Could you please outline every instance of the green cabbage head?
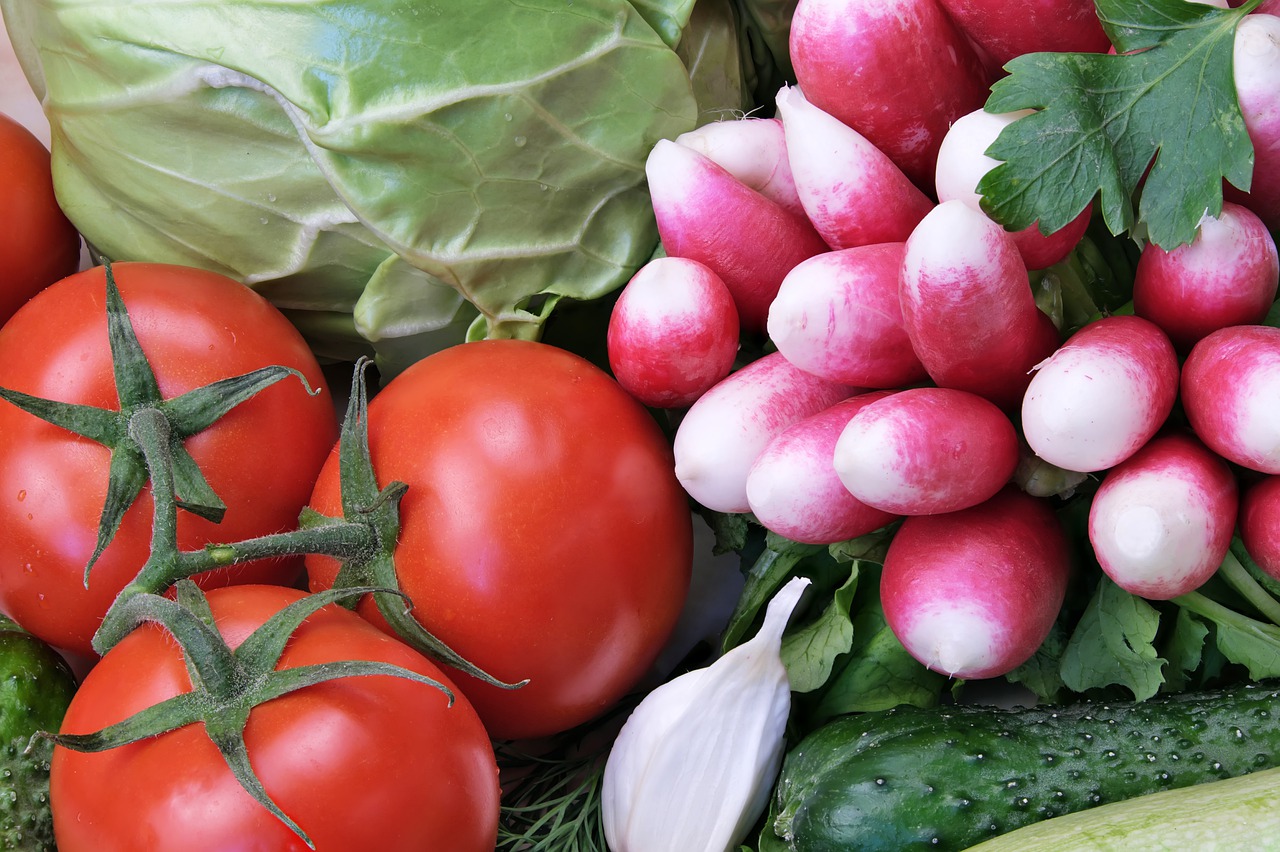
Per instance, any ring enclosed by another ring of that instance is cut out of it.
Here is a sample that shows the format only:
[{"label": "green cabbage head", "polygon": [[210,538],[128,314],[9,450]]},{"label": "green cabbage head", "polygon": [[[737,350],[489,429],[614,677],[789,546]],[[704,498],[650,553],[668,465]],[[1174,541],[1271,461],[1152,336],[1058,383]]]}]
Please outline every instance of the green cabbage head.
[{"label": "green cabbage head", "polygon": [[57,197],[94,252],[109,259],[178,263],[216,270],[255,287],[293,318],[322,357],[345,360],[373,351],[388,374],[439,348],[469,337],[535,337],[559,299],[589,300],[614,291],[652,254],[658,239],[644,182],[644,163],[652,144],[729,113],[749,109],[777,71],[768,44],[780,44],[780,30],[762,34],[760,21],[793,3],[731,0],[516,0],[0,0],[10,38],[50,120]]}]

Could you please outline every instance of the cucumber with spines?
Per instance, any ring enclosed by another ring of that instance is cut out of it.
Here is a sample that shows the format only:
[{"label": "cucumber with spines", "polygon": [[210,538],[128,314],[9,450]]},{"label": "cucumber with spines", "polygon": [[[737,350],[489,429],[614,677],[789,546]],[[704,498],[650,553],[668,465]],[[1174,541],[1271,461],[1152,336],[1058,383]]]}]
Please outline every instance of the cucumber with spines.
[{"label": "cucumber with spines", "polygon": [[1280,689],[1272,685],[1247,685],[1219,691],[1179,694],[1136,702],[1089,703],[1007,709],[966,705],[929,709],[905,707],[838,718],[808,735],[787,755],[777,787],[771,830],[795,852],[853,852],[857,850],[963,850],[985,840],[1049,818],[1168,789],[1180,788],[1280,766]]},{"label": "cucumber with spines", "polygon": [[76,679],[69,665],[53,648],[0,614],[0,849],[28,852],[51,852],[55,850],[49,792],[51,743],[42,740],[32,743],[32,736],[38,731],[57,731],[76,688]]}]

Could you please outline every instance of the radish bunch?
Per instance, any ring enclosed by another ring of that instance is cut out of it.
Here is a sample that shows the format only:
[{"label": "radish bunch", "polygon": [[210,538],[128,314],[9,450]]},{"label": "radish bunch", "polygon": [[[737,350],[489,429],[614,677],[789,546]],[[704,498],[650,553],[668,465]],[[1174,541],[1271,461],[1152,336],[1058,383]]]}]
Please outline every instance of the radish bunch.
[{"label": "radish bunch", "polygon": [[[1195,242],[1169,252],[1147,244],[1137,264],[1132,313],[1098,318],[1073,332],[1064,331],[1036,304],[1030,274],[1066,260],[1086,233],[1090,208],[1057,233],[1008,232],[984,213],[974,188],[995,162],[984,153],[1001,129],[1023,116],[982,111],[989,86],[1009,57],[1039,50],[1106,51],[1109,47],[1090,6],[1064,0],[883,0],[799,0],[792,23],[791,50],[798,83],[778,91],[775,116],[722,121],[654,147],[646,170],[666,257],[652,260],[623,291],[609,329],[609,358],[620,383],[648,405],[676,410],[675,472],[694,501],[715,512],[748,513],[765,528],[798,542],[829,545],[897,524],[883,568],[881,594],[888,623],[908,651],[930,667],[964,679],[1002,676],[1027,660],[1047,636],[1065,598],[1072,550],[1044,481],[1097,484],[1088,519],[1088,539],[1100,568],[1120,587],[1150,599],[1170,599],[1195,589],[1217,570],[1237,529],[1262,568],[1280,579],[1280,330],[1262,324],[1277,296],[1276,193],[1270,173],[1204,220]],[[1280,154],[1280,19],[1261,14],[1237,36],[1237,72],[1243,110],[1262,165]]]}]

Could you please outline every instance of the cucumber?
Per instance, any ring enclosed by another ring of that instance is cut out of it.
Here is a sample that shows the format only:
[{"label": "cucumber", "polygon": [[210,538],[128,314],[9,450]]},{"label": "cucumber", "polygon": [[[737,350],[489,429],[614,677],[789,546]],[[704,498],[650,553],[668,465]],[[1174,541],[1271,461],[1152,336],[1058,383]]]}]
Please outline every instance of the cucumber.
[{"label": "cucumber", "polygon": [[1154,792],[1204,783],[1280,766],[1280,688],[1252,684],[1219,691],[1181,694],[1138,701],[1006,709],[976,706],[957,706],[927,710],[912,707],[840,717],[808,734],[785,758],[773,802],[771,830],[795,852],[850,852],[854,850],[962,850],[1025,825]]},{"label": "cucumber", "polygon": [[57,731],[76,688],[76,680],[70,667],[52,647],[22,629],[6,617],[0,615],[0,849],[42,852],[55,850],[49,799],[49,758],[53,747],[46,741],[39,741],[28,751],[32,735],[38,730]]},{"label": "cucumber", "polygon": [[972,847],[971,852],[1124,852],[1162,850],[1209,852],[1216,850],[1273,850],[1280,841],[1280,810],[1274,806],[1280,789],[1280,769],[1269,769],[1233,778],[1145,795],[1032,824]]}]

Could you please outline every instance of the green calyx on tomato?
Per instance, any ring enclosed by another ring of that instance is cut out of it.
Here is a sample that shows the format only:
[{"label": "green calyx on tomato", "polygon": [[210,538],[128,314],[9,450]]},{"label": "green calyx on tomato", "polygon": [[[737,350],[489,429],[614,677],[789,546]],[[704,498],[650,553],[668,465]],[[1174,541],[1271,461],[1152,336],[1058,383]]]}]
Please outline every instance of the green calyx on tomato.
[{"label": "green calyx on tomato", "polygon": [[[408,612],[407,597],[396,588],[357,584],[310,594],[283,608],[234,647],[218,631],[205,593],[189,578],[213,569],[284,556],[319,553],[356,566],[347,576],[395,576],[389,561],[397,534],[396,506],[406,487],[396,482],[380,490],[374,479],[362,423],[364,401],[363,364],[357,368],[352,407],[343,434],[350,476],[355,478],[346,518],[309,517],[307,527],[184,551],[179,543],[179,509],[217,523],[225,508],[183,443],[283,377],[296,376],[311,390],[302,372],[272,365],[164,399],[108,265],[105,272],[108,333],[120,410],[42,399],[26,393],[0,389],[0,396],[29,414],[110,448],[109,486],[97,533],[97,545],[85,573],[87,583],[95,560],[107,549],[123,516],[148,484],[153,507],[149,554],[136,575],[115,598],[93,637],[93,648],[105,658],[145,623],[164,628],[180,648],[191,688],[97,728],[74,732],[39,731],[39,736],[70,752],[97,753],[147,741],[199,723],[241,788],[312,849],[309,834],[274,801],[251,764],[245,733],[253,709],[303,689],[340,679],[378,675],[409,679],[441,689],[452,707],[456,698],[448,682],[381,659],[339,659],[299,666],[280,665],[287,646],[302,622],[327,605],[369,597],[398,602],[386,609]],[[383,570],[362,570],[361,565],[388,562]],[[464,663],[456,654],[445,654],[449,664]]]},{"label": "green calyx on tomato", "polygon": [[[462,675],[456,682],[496,740],[542,739],[599,716],[642,682],[675,625],[689,589],[694,532],[687,496],[676,479],[670,445],[653,416],[601,369],[563,349],[529,340],[491,340],[463,343],[424,358],[382,386],[368,404],[368,444],[374,468],[383,481],[398,480],[410,486],[399,503],[400,532],[395,551],[396,584],[414,603],[413,617],[461,655],[502,680],[529,682],[519,690],[499,689]],[[341,515],[344,489],[339,453],[332,453],[317,479],[310,506],[324,515]],[[330,588],[342,567],[334,560],[310,555],[306,561],[310,589]],[[371,598],[357,604],[357,611],[389,634],[394,634]]]},{"label": "green calyx on tomato", "polygon": [[399,676],[438,688],[453,702],[454,694],[444,683],[394,664],[364,660],[344,660],[276,670],[288,640],[306,618],[324,606],[351,597],[379,591],[371,588],[353,588],[309,595],[282,609],[232,650],[218,632],[203,592],[188,579],[176,582],[176,601],[153,593],[130,596],[121,614],[133,627],[152,622],[166,628],[182,647],[193,689],[152,706],[102,730],[86,734],[40,734],[61,747],[81,752],[98,752],[127,745],[200,722],[242,787],[313,849],[309,835],[270,799],[250,762],[244,735],[250,712],[259,705],[304,688],[340,678],[376,675]]},{"label": "green calyx on tomato", "polygon": [[288,367],[272,366],[199,388],[168,400],[162,398],[155,375],[139,343],[110,269],[106,264],[107,320],[119,406],[119,411],[40,398],[0,387],[0,397],[37,417],[111,449],[107,495],[99,523],[95,548],[85,568],[86,587],[94,564],[112,540],[126,511],[135,501],[150,477],[141,446],[145,441],[164,444],[172,481],[169,492],[177,507],[217,523],[227,510],[181,442],[208,427],[237,405],[284,378],[294,375],[312,392],[303,374]]},{"label": "green calyx on tomato", "polygon": [[[376,536],[377,548],[365,558],[348,558],[343,560],[332,588],[371,586],[389,591],[373,594],[378,610],[400,638],[429,657],[499,688],[512,689],[522,687],[527,681],[509,683],[492,676],[464,658],[419,623],[404,604],[405,596],[400,592],[394,557],[400,526],[398,508],[407,486],[397,481],[379,489],[369,450],[367,426],[368,412],[365,374],[369,361],[362,358],[356,365],[350,397],[340,439],[339,456],[343,519],[331,518],[309,508],[303,510],[300,522],[303,531],[332,529],[344,523],[353,523],[371,531]],[[353,609],[360,598],[346,598],[346,605]],[[311,553],[324,553],[318,548]]]},{"label": "green calyx on tomato", "polygon": [[107,498],[99,526],[97,544],[85,570],[87,583],[90,570],[115,533],[124,514],[148,480],[145,462],[130,429],[147,427],[130,426],[141,412],[158,411],[168,424],[175,499],[179,508],[216,522],[225,514],[226,505],[212,490],[195,462],[183,447],[181,441],[209,427],[232,408],[285,377],[295,376],[312,392],[304,375],[288,367],[271,366],[194,390],[172,399],[163,400],[153,371],[140,346],[111,271],[110,264],[105,264],[108,326],[120,411],[46,400],[0,387],[0,397],[44,420],[109,447],[112,451]]}]

